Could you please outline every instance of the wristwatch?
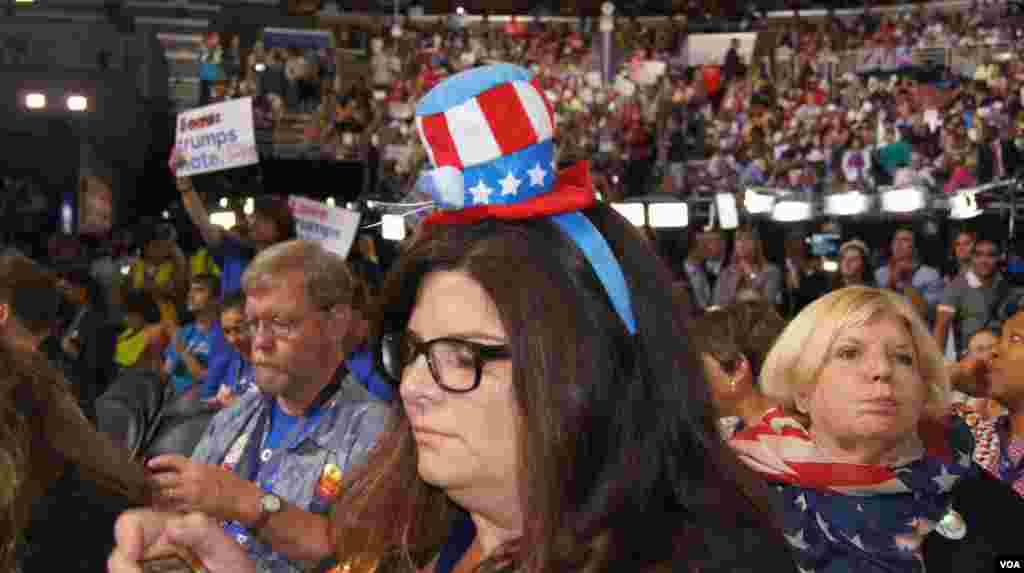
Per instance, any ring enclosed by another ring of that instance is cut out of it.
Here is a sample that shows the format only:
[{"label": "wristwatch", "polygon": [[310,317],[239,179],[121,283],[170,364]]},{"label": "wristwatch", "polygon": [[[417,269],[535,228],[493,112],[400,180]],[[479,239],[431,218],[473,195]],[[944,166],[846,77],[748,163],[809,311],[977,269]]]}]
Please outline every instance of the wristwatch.
[{"label": "wristwatch", "polygon": [[280,497],[272,493],[265,493],[260,500],[260,513],[258,518],[248,528],[251,532],[255,533],[264,527],[272,515],[279,512],[283,509],[283,503]]}]

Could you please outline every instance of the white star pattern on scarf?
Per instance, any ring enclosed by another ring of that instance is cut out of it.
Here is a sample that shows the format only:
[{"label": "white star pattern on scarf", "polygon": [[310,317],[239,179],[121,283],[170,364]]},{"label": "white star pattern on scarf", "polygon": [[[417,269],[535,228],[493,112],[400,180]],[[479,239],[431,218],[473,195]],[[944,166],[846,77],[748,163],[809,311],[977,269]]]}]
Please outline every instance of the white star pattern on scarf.
[{"label": "white star pattern on scarf", "polygon": [[473,198],[475,204],[489,204],[489,197],[493,190],[481,179],[476,186],[470,188]]},{"label": "white star pattern on scarf", "polygon": [[859,534],[848,539],[852,544],[862,551],[866,550],[865,549]]},{"label": "white star pattern on scarf", "polygon": [[511,171],[502,179],[499,182],[502,188],[501,196],[506,196],[510,195],[514,196],[517,195],[519,186],[521,185],[522,181],[514,176]]},{"label": "white star pattern on scarf", "polygon": [[784,534],[789,544],[799,550],[804,551],[808,550],[810,546],[809,546],[804,539],[804,530],[800,529],[795,535]]},{"label": "white star pattern on scarf", "polygon": [[946,493],[950,491],[959,478],[949,473],[945,465],[943,465],[939,475],[932,478],[932,480],[939,486],[941,493]]},{"label": "white star pattern on scarf", "polygon": [[533,168],[528,171],[531,186],[535,186],[542,187],[544,184],[545,177],[547,173],[537,162]]},{"label": "white star pattern on scarf", "polygon": [[822,513],[816,513],[816,518],[818,525],[827,539],[833,543],[839,541],[831,533],[828,525],[821,514]]}]

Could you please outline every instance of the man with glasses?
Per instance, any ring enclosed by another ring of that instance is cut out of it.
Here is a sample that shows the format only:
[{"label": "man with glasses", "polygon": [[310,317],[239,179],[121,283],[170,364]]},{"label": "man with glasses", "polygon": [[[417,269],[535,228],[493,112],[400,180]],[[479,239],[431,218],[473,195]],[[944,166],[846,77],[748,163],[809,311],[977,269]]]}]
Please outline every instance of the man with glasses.
[{"label": "man with glasses", "polygon": [[246,327],[251,338],[251,363],[259,392],[248,392],[214,418],[191,458],[164,455],[149,462],[170,509],[201,512],[216,518],[258,564],[260,572],[296,572],[330,556],[332,547],[326,513],[340,493],[341,479],[356,464],[362,463],[388,419],[386,404],[374,398],[346,367],[345,358],[362,337],[355,279],[345,261],[310,241],[293,240],[266,248],[253,260],[243,277]]},{"label": "man with glasses", "polygon": [[992,239],[980,238],[974,245],[970,266],[946,286],[941,302],[938,306],[934,334],[937,341],[945,341],[951,324],[953,328],[957,355],[962,355],[967,348],[967,343],[975,333],[983,329],[998,329],[1005,318],[1004,306],[1015,301],[1022,294],[1006,280],[998,270],[998,261],[1001,254],[998,245]]}]

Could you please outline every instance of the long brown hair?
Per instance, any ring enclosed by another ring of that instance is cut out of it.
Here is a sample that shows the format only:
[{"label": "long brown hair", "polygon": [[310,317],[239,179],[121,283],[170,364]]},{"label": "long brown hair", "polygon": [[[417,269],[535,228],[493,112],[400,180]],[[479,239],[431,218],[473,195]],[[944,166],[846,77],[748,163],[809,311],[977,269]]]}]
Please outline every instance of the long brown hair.
[{"label": "long brown hair", "polygon": [[6,340],[0,340],[0,571],[13,571],[14,547],[18,536],[27,524],[31,505],[60,477],[67,461],[77,464],[83,476],[111,493],[121,495],[135,505],[149,504],[155,491],[143,467],[131,460],[130,454],[94,428],[81,412],[67,382],[40,354],[17,349]]},{"label": "long brown hair", "polygon": [[[706,557],[709,530],[727,531],[739,520],[768,514],[757,480],[737,462],[717,438],[706,385],[695,354],[688,348],[683,316],[672,297],[670,273],[629,223],[604,206],[584,212],[607,240],[626,276],[637,325],[637,335],[630,336],[612,307],[596,275],[578,249],[551,221],[487,222],[463,226],[425,226],[407,248],[386,281],[374,334],[404,330],[426,275],[449,269],[470,275],[492,298],[509,339],[512,358],[513,393],[522,418],[518,467],[524,534],[514,546],[502,548],[481,570],[509,561],[528,572],[638,570],[683,563],[693,567]],[[391,427],[363,466],[347,476],[343,496],[332,524],[337,557],[355,573],[386,570],[413,571],[428,564],[445,541],[458,509],[442,490],[424,482],[417,473],[417,452],[402,404],[397,401]]]}]

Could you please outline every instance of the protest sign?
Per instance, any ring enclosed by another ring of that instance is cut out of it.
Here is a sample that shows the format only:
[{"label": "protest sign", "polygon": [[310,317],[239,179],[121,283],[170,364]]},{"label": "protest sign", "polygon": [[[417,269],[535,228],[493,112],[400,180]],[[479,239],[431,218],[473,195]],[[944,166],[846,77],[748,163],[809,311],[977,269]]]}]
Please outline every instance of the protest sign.
[{"label": "protest sign", "polygon": [[351,248],[358,229],[361,214],[343,208],[331,207],[323,203],[303,197],[293,195],[289,197],[289,204],[296,222],[296,234],[301,239],[317,241],[327,250],[346,258]]},{"label": "protest sign", "polygon": [[259,162],[253,126],[252,99],[247,97],[190,110],[178,114],[176,129],[175,163],[177,176],[182,177],[252,165]]}]

